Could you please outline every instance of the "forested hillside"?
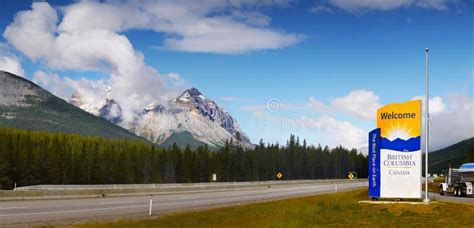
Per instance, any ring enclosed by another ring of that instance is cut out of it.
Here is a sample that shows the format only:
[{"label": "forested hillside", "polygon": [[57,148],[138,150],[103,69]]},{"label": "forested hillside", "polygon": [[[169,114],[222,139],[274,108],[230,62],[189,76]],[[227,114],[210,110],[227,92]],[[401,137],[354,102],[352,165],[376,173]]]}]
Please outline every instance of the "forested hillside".
[{"label": "forested hillside", "polygon": [[[447,170],[451,161],[452,166],[457,168],[457,167],[471,159],[468,157],[470,149],[472,151],[474,147],[474,137],[459,142],[447,147],[430,153],[428,159],[429,157],[429,173],[437,173],[439,174],[443,172],[443,170]],[[424,161],[424,155],[422,160]],[[424,163],[423,164],[423,170],[424,168]]]},{"label": "forested hillside", "polygon": [[466,152],[465,161],[466,162],[474,162],[474,144],[472,145],[471,146],[469,150],[467,154]]},{"label": "forested hillside", "polygon": [[213,172],[217,174],[218,181],[243,181],[274,180],[276,171],[284,172],[284,179],[306,179],[345,178],[346,172],[351,171],[357,171],[360,177],[367,177],[367,158],[353,150],[349,150],[339,147],[331,150],[327,148],[308,146],[292,135],[286,146],[272,145],[266,145],[262,142],[253,150],[245,150],[239,147],[233,147],[231,142],[217,151],[210,151],[205,145],[192,150],[188,147],[182,150],[175,145],[167,149],[158,148],[151,144],[133,140],[113,139],[107,139],[99,137],[90,137],[72,134],[37,132],[0,128],[0,182],[4,189],[11,189],[15,182],[20,186],[42,184],[92,184],[149,183],[199,182],[208,182]]},{"label": "forested hillside", "polygon": [[0,71],[0,127],[39,131],[74,133],[91,136],[100,136],[110,138],[132,139],[136,140],[147,141],[146,139],[139,137],[125,129],[102,118],[93,115],[82,110],[55,96],[27,79],[20,77],[4,71]]}]

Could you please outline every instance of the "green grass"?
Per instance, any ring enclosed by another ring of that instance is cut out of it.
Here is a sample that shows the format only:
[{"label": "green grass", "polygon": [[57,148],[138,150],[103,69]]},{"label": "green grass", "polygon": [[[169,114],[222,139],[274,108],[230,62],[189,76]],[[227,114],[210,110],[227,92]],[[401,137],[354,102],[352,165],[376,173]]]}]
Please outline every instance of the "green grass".
[{"label": "green grass", "polygon": [[366,204],[361,204],[357,201],[368,199],[366,190],[357,190],[349,192],[323,195],[261,203],[251,204],[191,212],[174,213],[169,215],[148,220],[134,221],[119,221],[108,223],[77,225],[81,227],[200,227],[296,227],[319,226],[387,226],[391,227],[398,226],[404,226],[416,227],[420,226],[437,227],[441,226],[460,227],[472,227],[474,223],[474,205],[438,202],[427,205],[389,204],[384,205]]}]

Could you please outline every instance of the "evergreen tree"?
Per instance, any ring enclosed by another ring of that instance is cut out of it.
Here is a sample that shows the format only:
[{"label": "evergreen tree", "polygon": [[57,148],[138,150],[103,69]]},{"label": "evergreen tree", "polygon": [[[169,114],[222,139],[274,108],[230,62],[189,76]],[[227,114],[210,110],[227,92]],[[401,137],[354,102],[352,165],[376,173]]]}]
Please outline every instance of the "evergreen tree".
[{"label": "evergreen tree", "polygon": [[[213,173],[217,174],[217,181],[256,181],[275,180],[276,172],[283,172],[285,180],[307,179],[345,178],[346,172],[356,171],[361,178],[367,177],[367,157],[359,153],[355,149],[349,150],[340,146],[333,149],[319,145],[316,147],[307,145],[305,139],[301,145],[299,138],[291,135],[285,147],[277,144],[265,144],[262,139],[254,149],[246,149],[241,147],[240,143],[235,144],[232,140],[226,141],[225,145],[216,151],[212,151],[206,146],[200,146],[194,151],[188,146],[182,150],[175,144],[170,149],[160,149],[151,144],[138,141],[124,140],[113,140],[96,137],[89,137],[72,134],[34,132],[0,128],[0,184],[3,189],[12,189],[15,182],[20,186],[42,184],[117,184],[144,183],[209,182]],[[473,148],[467,156],[465,161],[473,161]]]}]

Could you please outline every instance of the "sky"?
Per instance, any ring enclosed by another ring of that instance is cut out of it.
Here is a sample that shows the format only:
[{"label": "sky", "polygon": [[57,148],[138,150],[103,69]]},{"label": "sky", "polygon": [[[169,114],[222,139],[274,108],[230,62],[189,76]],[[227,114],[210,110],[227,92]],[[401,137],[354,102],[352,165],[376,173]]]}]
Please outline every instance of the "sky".
[{"label": "sky", "polygon": [[40,2],[0,0],[0,68],[27,77],[62,98],[67,99],[73,91],[80,92],[89,103],[99,102],[106,96],[110,96],[119,102],[124,110],[125,119],[133,119],[133,113],[154,101],[163,103],[177,96],[187,88],[196,87],[206,96],[215,101],[233,115],[254,144],[262,138],[264,142],[285,144],[291,133],[312,144],[359,148],[367,146],[367,133],[376,127],[376,109],[390,103],[422,98],[424,94],[425,64],[425,48],[429,48],[431,148],[437,149],[474,136],[474,98],[473,18],[474,2],[457,0],[373,0],[281,1],[277,0],[185,1],[54,1]]}]

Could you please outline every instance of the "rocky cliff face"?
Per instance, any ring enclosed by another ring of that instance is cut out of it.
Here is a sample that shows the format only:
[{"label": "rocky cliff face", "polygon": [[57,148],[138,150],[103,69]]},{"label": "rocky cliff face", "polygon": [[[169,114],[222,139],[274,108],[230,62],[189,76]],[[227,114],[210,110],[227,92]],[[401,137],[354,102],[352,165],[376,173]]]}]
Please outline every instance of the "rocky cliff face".
[{"label": "rocky cliff face", "polygon": [[90,105],[83,102],[78,94],[72,94],[71,103],[93,114],[104,118],[125,127],[137,135],[144,137],[158,144],[162,143],[172,135],[185,135],[176,133],[188,132],[196,140],[207,144],[213,147],[219,147],[224,145],[226,140],[231,140],[246,147],[253,147],[249,139],[241,130],[236,120],[226,111],[215,102],[205,96],[194,87],[185,91],[178,97],[169,101],[167,104],[159,104],[156,102],[149,104],[136,114],[133,123],[123,123],[121,117],[121,108],[119,104],[113,100],[108,99],[101,103],[100,107]]},{"label": "rocky cliff face", "polygon": [[4,71],[0,71],[0,104],[4,106],[13,106],[26,107],[34,105],[37,103],[46,99],[49,93],[47,92],[35,84],[23,78]]}]

